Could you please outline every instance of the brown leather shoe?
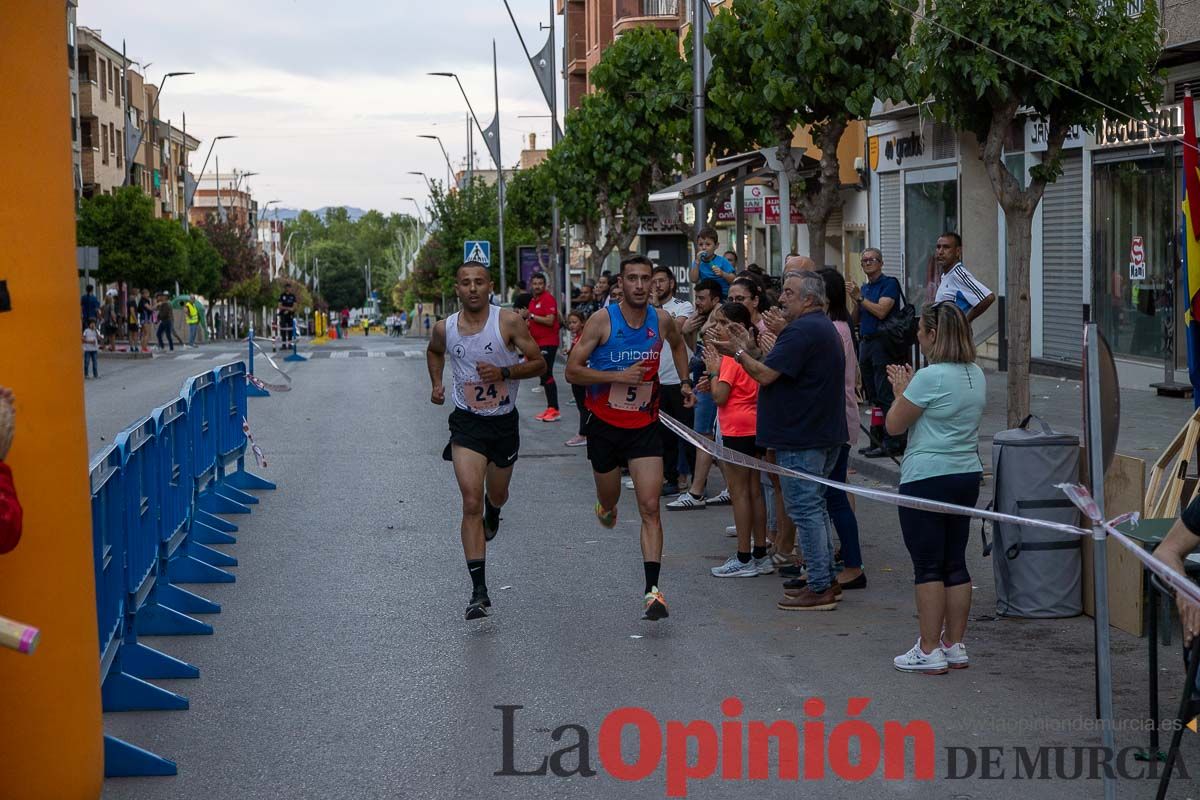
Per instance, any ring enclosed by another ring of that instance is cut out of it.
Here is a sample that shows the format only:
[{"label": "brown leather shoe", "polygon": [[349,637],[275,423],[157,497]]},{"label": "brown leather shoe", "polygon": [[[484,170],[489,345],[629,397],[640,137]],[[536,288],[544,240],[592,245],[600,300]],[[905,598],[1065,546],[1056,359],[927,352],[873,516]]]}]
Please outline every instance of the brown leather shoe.
[{"label": "brown leather shoe", "polygon": [[816,594],[811,589],[805,588],[795,596],[787,595],[777,603],[777,608],[785,610],[825,611],[834,610],[837,605],[837,597],[832,587],[821,594]]},{"label": "brown leather shoe", "polygon": [[[794,588],[785,586],[784,592],[787,597],[797,597],[807,591],[807,587],[800,587]],[[842,598],[843,590],[841,586],[835,581],[831,583],[830,589],[834,594],[836,601],[840,602]]]}]

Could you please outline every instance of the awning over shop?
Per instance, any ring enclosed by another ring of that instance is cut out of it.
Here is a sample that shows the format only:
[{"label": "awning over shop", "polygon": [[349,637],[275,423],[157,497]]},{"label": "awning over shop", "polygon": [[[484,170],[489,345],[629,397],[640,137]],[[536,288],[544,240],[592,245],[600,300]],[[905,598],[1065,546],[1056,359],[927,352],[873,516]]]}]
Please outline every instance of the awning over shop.
[{"label": "awning over shop", "polygon": [[675,202],[692,202],[704,198],[711,198],[719,195],[752,178],[771,173],[762,154],[758,152],[751,152],[720,159],[715,166],[697,175],[689,177],[677,183],[652,193],[648,198],[650,203]]}]

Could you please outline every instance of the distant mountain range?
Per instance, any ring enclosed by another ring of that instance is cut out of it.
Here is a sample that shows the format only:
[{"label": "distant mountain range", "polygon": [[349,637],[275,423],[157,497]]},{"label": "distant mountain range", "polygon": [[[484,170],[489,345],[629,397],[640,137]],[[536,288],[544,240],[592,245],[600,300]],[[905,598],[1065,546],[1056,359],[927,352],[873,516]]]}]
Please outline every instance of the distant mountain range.
[{"label": "distant mountain range", "polygon": [[[267,218],[273,219],[277,218],[281,220],[290,221],[296,219],[302,211],[300,209],[282,208],[271,208],[267,213]],[[357,222],[366,212],[365,210],[355,207],[346,207],[348,213],[351,220]],[[323,207],[310,211],[314,214],[323,219],[327,209],[337,207]]]}]

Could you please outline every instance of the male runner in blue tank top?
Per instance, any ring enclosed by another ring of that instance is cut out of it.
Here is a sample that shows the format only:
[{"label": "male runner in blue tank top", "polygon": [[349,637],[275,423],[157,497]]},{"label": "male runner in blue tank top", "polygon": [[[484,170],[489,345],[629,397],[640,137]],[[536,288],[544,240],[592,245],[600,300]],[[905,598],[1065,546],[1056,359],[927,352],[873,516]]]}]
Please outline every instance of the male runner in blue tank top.
[{"label": "male runner in blue tank top", "polygon": [[[688,375],[688,358],[683,339],[666,311],[648,305],[654,263],[648,257],[637,255],[623,260],[618,278],[623,291],[623,299],[590,316],[576,345],[572,349],[566,369],[567,381],[585,387],[587,457],[592,462],[598,501],[594,510],[603,527],[612,528],[616,524],[617,506],[621,491],[620,468],[627,465],[633,479],[641,520],[641,544],[645,576],[643,605],[644,619],[657,620],[668,616],[667,604],[658,587],[663,541],[659,506],[663,479],[662,442],[658,432],[659,392],[658,370],[661,357],[673,358],[679,375]],[[685,378],[681,383],[686,409],[694,404],[691,382]]]},{"label": "male runner in blue tank top", "polygon": [[455,408],[450,417],[450,440],[442,457],[452,462],[462,498],[461,540],[472,585],[472,595],[464,617],[469,620],[485,617],[491,605],[485,582],[486,543],[497,534],[500,510],[508,498],[508,488],[519,448],[518,416],[515,404],[518,380],[540,376],[547,367],[527,325],[516,313],[489,305],[492,283],[488,267],[476,262],[466,262],[457,269],[455,291],[463,309],[434,325],[427,351],[427,365],[432,384],[431,402],[441,406],[447,397],[442,375],[448,350],[452,366],[452,398]]}]

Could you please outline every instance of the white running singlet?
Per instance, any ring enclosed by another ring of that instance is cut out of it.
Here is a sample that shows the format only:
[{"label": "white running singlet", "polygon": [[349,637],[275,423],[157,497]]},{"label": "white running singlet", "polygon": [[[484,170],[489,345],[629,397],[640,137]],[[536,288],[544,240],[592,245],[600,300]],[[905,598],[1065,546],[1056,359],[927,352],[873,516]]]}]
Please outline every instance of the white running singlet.
[{"label": "white running singlet", "polygon": [[498,367],[512,367],[521,362],[522,355],[505,347],[500,327],[501,308],[488,304],[488,318],[482,330],[474,335],[462,336],[458,329],[459,312],[455,312],[446,320],[447,351],[450,356],[453,377],[452,396],[456,408],[481,416],[498,416],[514,411],[519,381],[514,379],[492,383],[481,382],[476,366],[481,361]]}]

